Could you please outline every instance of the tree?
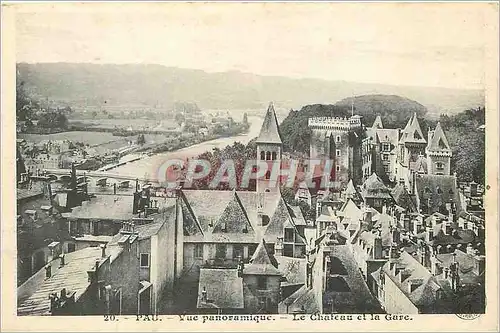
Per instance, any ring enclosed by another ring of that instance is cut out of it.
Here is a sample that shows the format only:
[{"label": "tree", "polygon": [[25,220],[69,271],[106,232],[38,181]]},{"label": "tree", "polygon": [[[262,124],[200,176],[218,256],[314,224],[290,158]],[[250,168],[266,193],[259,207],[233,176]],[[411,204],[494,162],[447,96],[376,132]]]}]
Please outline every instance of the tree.
[{"label": "tree", "polygon": [[20,121],[26,121],[32,119],[35,112],[35,110],[39,109],[39,103],[32,99],[33,98],[26,93],[24,81],[17,79],[16,84],[16,119]]},{"label": "tree", "polygon": [[144,145],[146,142],[144,134],[139,134],[137,140],[137,144],[142,145]]},{"label": "tree", "polygon": [[62,129],[67,129],[68,127],[68,122],[67,118],[63,112],[51,110],[43,113],[39,116],[38,125],[38,126],[43,128]]}]

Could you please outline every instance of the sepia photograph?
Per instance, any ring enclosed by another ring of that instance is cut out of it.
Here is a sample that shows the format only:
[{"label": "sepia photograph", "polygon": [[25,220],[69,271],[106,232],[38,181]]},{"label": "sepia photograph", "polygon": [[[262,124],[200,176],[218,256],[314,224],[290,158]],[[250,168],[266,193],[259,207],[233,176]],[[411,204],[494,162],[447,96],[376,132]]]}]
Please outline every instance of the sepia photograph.
[{"label": "sepia photograph", "polygon": [[[2,80],[9,88],[2,88],[2,128],[11,134],[2,134],[2,151],[10,149],[11,163],[2,156],[2,198],[7,194],[6,182],[13,183],[8,206],[2,201],[2,244],[7,237],[12,247],[2,249],[2,283],[8,274],[14,285],[8,289],[16,322],[45,317],[88,317],[90,322],[150,322],[168,330],[168,323],[258,323],[260,331],[284,321],[293,323],[398,322],[408,328],[440,314],[443,327],[448,319],[469,329],[488,316],[490,330],[498,327],[498,217],[497,213],[498,151],[498,66],[498,39],[498,2],[457,3],[305,3],[301,2],[223,3],[10,3],[2,4]],[[11,261],[8,272],[3,268],[8,256]]]}]

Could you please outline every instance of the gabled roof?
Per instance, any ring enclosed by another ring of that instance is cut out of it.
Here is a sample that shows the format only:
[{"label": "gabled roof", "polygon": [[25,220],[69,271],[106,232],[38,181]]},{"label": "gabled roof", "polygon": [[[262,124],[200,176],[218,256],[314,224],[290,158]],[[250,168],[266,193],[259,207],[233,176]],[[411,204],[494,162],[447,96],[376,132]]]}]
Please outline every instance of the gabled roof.
[{"label": "gabled roof", "polygon": [[426,141],[424,137],[420,126],[417,117],[417,116],[415,112],[408,122],[404,130],[403,130],[400,142],[403,143],[409,142],[410,143],[426,143]]},{"label": "gabled roof", "polygon": [[243,232],[243,230],[249,231],[253,229],[251,224],[242,205],[237,193],[233,190],[233,197],[227,205],[219,219],[215,225],[212,233],[219,233],[223,232],[232,233],[238,233]]},{"label": "gabled roof", "polygon": [[377,128],[382,129],[383,127],[383,125],[380,115],[377,115],[377,116],[372,126],[372,128]]},{"label": "gabled roof", "polygon": [[345,194],[347,198],[353,198],[358,195],[358,193],[355,187],[354,187],[352,179],[350,179],[347,185],[347,187],[345,191]]},{"label": "gabled roof", "polygon": [[250,263],[244,267],[243,274],[248,275],[275,275],[280,276],[282,275],[278,269],[278,263],[276,259],[273,255],[268,253],[264,239],[262,239],[250,260]]},{"label": "gabled roof", "polygon": [[389,199],[392,198],[390,191],[384,184],[380,178],[379,178],[375,172],[371,176],[366,179],[363,185],[363,192],[362,194],[364,198],[370,197],[381,198],[385,198]]},{"label": "gabled roof", "polygon": [[264,234],[264,239],[269,242],[275,242],[278,237],[282,237],[284,228],[286,223],[290,223],[294,226],[290,213],[288,206],[282,197],[280,197],[276,209],[273,214],[268,225]]},{"label": "gabled roof", "polygon": [[451,149],[447,139],[443,130],[440,124],[440,122],[438,122],[436,128],[432,134],[432,136],[429,141],[428,144],[427,149],[428,151],[441,152],[451,152]]},{"label": "gabled roof", "polygon": [[282,144],[281,136],[279,131],[279,127],[277,119],[274,108],[273,103],[270,103],[265,116],[261,129],[260,133],[256,141],[258,143],[269,143]]}]

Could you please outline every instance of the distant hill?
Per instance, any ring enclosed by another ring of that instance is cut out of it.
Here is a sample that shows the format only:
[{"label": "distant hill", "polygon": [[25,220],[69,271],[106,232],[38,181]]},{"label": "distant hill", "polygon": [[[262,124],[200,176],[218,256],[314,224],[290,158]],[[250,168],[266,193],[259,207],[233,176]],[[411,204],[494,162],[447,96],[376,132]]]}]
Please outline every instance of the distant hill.
[{"label": "distant hill", "polygon": [[351,107],[352,103],[354,105],[355,113],[363,116],[364,125],[371,126],[377,115],[380,115],[383,121],[384,127],[391,128],[403,128],[413,113],[417,113],[417,118],[424,118],[428,111],[425,106],[413,100],[399,96],[393,95],[365,95],[346,98],[336,103],[335,106],[344,107]]},{"label": "distant hill", "polygon": [[286,151],[301,152],[305,154],[309,154],[309,148],[311,132],[308,127],[308,118],[313,117],[325,116],[336,117],[349,117],[352,112],[352,106],[354,106],[354,113],[363,116],[362,121],[367,126],[371,126],[373,123],[377,114],[381,116],[385,128],[404,128],[413,113],[417,113],[422,130],[426,133],[429,125],[434,123],[424,118],[427,112],[426,108],[418,102],[403,97],[392,95],[364,95],[354,97],[354,105],[352,105],[352,98],[347,98],[340,101],[333,105],[316,104],[303,106],[299,111],[291,110],[288,116],[283,121],[280,126],[280,130]]},{"label": "distant hill", "polygon": [[430,115],[437,115],[441,113],[455,114],[468,108],[484,105],[484,92],[477,90],[462,90],[438,88],[398,86],[312,79],[296,79],[281,77],[256,75],[234,71],[218,73],[209,73],[199,70],[174,68],[157,65],[138,64],[128,65],[113,65],[62,63],[49,63],[33,64],[19,63],[17,67],[19,79],[24,81],[28,89],[43,98],[69,103],[74,107],[110,105],[127,106],[169,107],[176,102],[194,102],[202,109],[248,109],[265,108],[269,101],[274,101],[277,107],[297,109],[304,105],[315,103],[332,104],[344,98],[357,95],[379,94],[398,95],[417,101],[426,107]]}]

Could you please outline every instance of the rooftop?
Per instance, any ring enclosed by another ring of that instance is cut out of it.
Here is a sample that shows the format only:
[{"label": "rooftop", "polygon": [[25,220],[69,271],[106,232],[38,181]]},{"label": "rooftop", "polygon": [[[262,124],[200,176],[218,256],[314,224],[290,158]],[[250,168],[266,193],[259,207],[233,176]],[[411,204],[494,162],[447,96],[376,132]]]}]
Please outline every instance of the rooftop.
[{"label": "rooftop", "polygon": [[75,302],[82,295],[83,295],[89,286],[87,270],[91,268],[95,265],[96,260],[101,259],[101,249],[98,247],[89,247],[75,252],[69,253],[65,255],[65,265],[53,272],[51,277],[41,281],[32,295],[18,305],[18,315],[50,315],[50,305],[49,294],[59,292],[64,288],[70,293],[75,292]]},{"label": "rooftop", "polygon": [[[244,309],[243,285],[243,281],[241,277],[238,277],[238,269],[214,269],[202,268],[200,271],[199,282],[197,308],[210,308],[233,309]],[[202,297],[203,288],[205,288],[207,300],[203,302]]]},{"label": "rooftop", "polygon": [[270,103],[265,116],[261,129],[260,133],[256,141],[258,143],[267,143],[282,144],[282,141],[280,133],[277,118],[275,112],[273,103]]}]

